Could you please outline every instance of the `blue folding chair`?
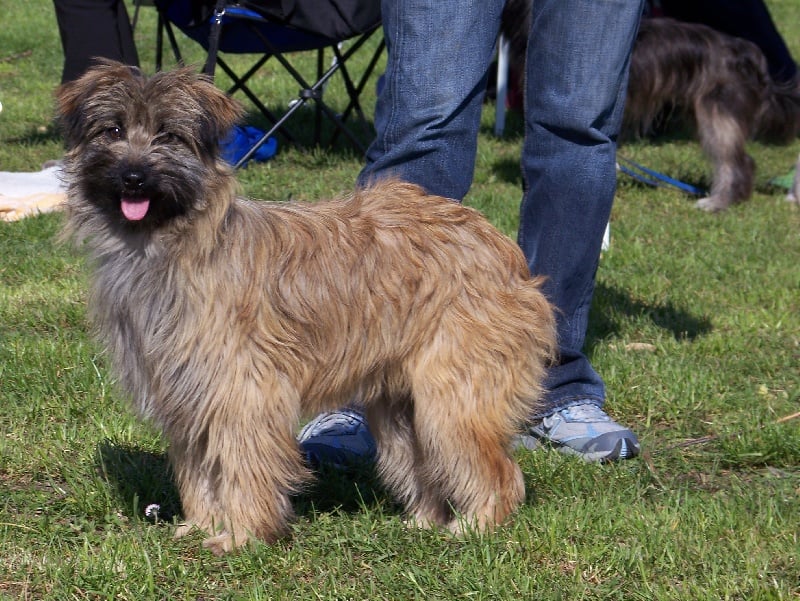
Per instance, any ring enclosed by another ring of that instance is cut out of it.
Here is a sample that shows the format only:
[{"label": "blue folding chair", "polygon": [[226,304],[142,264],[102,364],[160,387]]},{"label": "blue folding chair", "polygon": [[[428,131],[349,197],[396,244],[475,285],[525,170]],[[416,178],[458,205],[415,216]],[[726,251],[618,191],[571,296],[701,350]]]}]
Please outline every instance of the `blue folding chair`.
[{"label": "blue folding chair", "polygon": [[[359,99],[379,60],[385,46],[381,33],[379,0],[201,0],[154,0],[159,13],[159,32],[157,44],[157,69],[161,68],[164,31],[177,61],[183,61],[172,27],[176,27],[208,52],[203,71],[213,77],[217,67],[223,70],[234,84],[226,91],[231,95],[240,92],[246,95],[271,126],[236,163],[237,167],[243,165],[273,136],[278,132],[291,143],[299,145],[298,138],[287,126],[287,121],[302,107],[311,101],[315,107],[313,144],[322,145],[322,122],[325,117],[335,127],[327,143],[332,145],[340,134],[344,135],[359,152],[365,152],[365,142],[347,125],[354,113],[363,126],[368,123]],[[249,81],[271,59],[278,61],[300,86],[299,94],[288,104],[288,110],[281,115],[275,115],[249,86]],[[324,93],[326,84],[337,74],[341,76],[347,95],[347,105],[340,113],[326,103]],[[372,54],[357,80],[351,76],[348,62],[374,35],[380,36],[379,42],[372,46]],[[317,56],[315,77],[305,77],[292,63],[289,53],[315,51]],[[242,74],[237,74],[223,57],[228,54],[257,54],[254,64]],[[327,50],[334,56],[327,68],[324,58]]]}]

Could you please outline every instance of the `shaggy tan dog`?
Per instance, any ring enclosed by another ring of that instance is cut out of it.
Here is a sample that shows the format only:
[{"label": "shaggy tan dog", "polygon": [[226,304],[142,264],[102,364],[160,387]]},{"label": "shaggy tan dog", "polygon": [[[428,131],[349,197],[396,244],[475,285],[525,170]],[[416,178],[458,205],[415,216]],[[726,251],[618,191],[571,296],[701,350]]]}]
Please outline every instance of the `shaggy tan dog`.
[{"label": "shaggy tan dog", "polygon": [[237,197],[233,171],[219,159],[217,140],[239,118],[239,108],[207,80],[186,69],[146,78],[137,70],[109,62],[59,90],[58,105],[67,145],[68,233],[89,248],[94,270],[89,309],[120,381],[141,414],[158,423],[170,442],[169,454],[179,488],[185,521],[177,536],[199,527],[211,536],[203,544],[220,554],[255,536],[270,542],[285,533],[292,511],[290,497],[309,476],[293,435],[301,417],[360,399],[378,445],[378,473],[416,523],[459,531],[466,527],[489,528],[502,521],[524,498],[523,477],[508,451],[513,433],[537,407],[545,366],[554,353],[554,316],[518,247],[473,210],[400,182],[379,183],[345,198],[309,204],[256,202]]}]

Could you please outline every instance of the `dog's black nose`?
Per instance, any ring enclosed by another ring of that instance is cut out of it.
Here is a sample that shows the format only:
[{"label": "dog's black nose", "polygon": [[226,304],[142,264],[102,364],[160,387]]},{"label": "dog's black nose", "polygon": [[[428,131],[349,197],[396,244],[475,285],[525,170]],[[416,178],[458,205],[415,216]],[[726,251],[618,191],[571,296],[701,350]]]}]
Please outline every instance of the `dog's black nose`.
[{"label": "dog's black nose", "polygon": [[135,170],[131,170],[122,174],[122,181],[126,189],[133,191],[133,190],[137,190],[143,187],[145,180],[145,174],[141,171]]}]

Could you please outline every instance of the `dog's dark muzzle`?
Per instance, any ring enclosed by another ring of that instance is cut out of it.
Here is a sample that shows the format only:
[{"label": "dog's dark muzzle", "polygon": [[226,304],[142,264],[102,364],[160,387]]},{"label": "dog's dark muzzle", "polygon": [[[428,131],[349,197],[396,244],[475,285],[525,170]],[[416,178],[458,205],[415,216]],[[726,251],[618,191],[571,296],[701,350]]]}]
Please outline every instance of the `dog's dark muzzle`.
[{"label": "dog's dark muzzle", "polygon": [[120,201],[120,208],[125,218],[129,221],[140,221],[146,217],[150,207],[150,200],[149,196],[146,192],[147,176],[143,169],[124,169],[120,175],[120,180],[122,191]]}]

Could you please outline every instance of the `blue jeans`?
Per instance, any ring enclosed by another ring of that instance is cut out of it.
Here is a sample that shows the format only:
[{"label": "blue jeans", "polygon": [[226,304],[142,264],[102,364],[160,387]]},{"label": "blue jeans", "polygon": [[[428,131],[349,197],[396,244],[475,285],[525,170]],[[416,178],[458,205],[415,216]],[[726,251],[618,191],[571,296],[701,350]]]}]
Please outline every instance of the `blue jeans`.
[{"label": "blue jeans", "polygon": [[[608,221],[615,190],[615,152],[624,101],[629,58],[642,9],[641,0],[534,0],[525,82],[525,138],[521,163],[525,183],[518,240],[533,273],[548,276],[545,292],[558,309],[560,362],[548,371],[547,413],[589,400],[601,406],[605,398],[604,383],[582,352],[604,228]],[[383,0],[382,7],[388,57],[385,85],[378,100],[375,119],[377,138],[367,151],[367,163],[359,178],[361,183],[392,175],[421,185],[431,193],[461,200],[469,189],[473,178],[479,124],[488,67],[492,58],[504,0]]]}]

